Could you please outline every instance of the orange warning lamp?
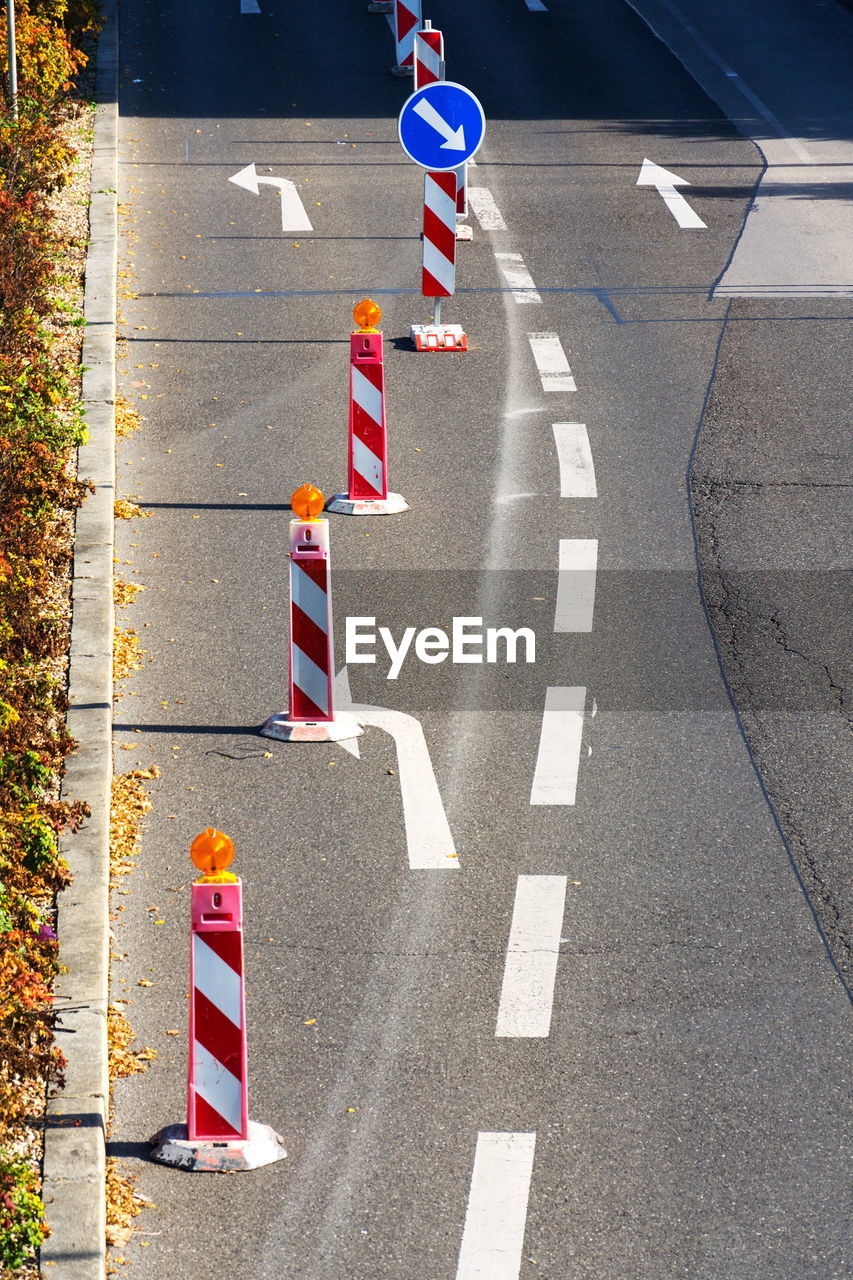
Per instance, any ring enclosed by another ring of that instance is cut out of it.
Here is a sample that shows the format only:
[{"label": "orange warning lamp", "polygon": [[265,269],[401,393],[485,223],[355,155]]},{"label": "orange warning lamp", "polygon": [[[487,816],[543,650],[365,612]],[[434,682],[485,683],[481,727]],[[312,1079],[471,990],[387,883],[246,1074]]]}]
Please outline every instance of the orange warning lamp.
[{"label": "orange warning lamp", "polygon": [[303,484],[292,494],[291,505],[294,515],[301,519],[317,519],[321,514],[325,506],[325,497],[321,490],[310,484]]},{"label": "orange warning lamp", "polygon": [[382,316],[381,308],[370,299],[366,298],[356,305],[353,311],[353,317],[361,332],[378,332],[377,326]]},{"label": "orange warning lamp", "polygon": [[190,856],[193,863],[203,874],[196,882],[236,883],[238,877],[227,870],[233,860],[235,853],[234,844],[228,835],[213,828],[209,827],[194,839],[190,848]]}]

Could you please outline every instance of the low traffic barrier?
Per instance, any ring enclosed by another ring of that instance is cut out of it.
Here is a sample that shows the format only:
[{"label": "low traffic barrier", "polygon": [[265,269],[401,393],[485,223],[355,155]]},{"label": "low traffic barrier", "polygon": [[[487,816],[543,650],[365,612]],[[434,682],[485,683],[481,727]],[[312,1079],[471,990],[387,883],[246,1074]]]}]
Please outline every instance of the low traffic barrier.
[{"label": "low traffic barrier", "polygon": [[455,294],[456,244],[456,203],[457,181],[455,171],[425,172],[424,184],[422,295],[435,300],[433,325],[411,325],[411,336],[418,351],[467,351],[467,336],[460,325],[441,324],[441,300]]},{"label": "low traffic barrier", "polygon": [[348,492],[335,495],[327,506],[331,512],[354,515],[398,514],[410,508],[402,495],[388,492],[387,471],[387,426],[386,422],[383,336],[376,326],[381,318],[381,309],[371,299],[365,299],[354,308],[353,316],[359,328],[351,334],[348,448]]},{"label": "low traffic barrier", "polygon": [[194,840],[189,855],[202,875],[193,882],[191,892],[191,929],[187,1123],[165,1127],[153,1139],[153,1159],[194,1171],[229,1172],[253,1169],[287,1157],[282,1137],[270,1127],[249,1120],[241,880],[227,869],[234,858],[234,845],[226,834],[209,827]]},{"label": "low traffic barrier", "polygon": [[293,493],[291,504],[296,517],[289,524],[290,592],[289,686],[288,710],[270,717],[260,731],[265,736],[283,741],[318,742],[338,741],[361,735],[362,729],[353,716],[335,713],[335,682],[330,565],[329,521],[321,516],[325,503],[323,492],[307,483]]},{"label": "low traffic barrier", "polygon": [[421,11],[421,0],[395,0],[394,9],[394,28],[397,63],[392,67],[392,74],[396,76],[408,76],[414,73],[414,52],[415,34],[422,24]]},{"label": "low traffic barrier", "polygon": [[444,48],[443,33],[439,30],[433,29],[430,22],[426,21],[422,30],[417,31],[414,44],[414,78],[416,91],[427,84],[445,80]]}]

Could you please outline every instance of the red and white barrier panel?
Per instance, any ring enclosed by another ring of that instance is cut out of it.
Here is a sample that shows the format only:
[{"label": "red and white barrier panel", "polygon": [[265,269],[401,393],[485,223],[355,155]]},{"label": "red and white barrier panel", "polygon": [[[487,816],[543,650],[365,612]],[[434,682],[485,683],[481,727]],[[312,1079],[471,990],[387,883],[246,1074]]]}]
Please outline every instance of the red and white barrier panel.
[{"label": "red and white barrier panel", "polygon": [[422,294],[435,299],[435,319],[433,325],[412,325],[411,334],[417,350],[467,350],[467,337],[459,325],[441,325],[441,299],[455,294],[456,238],[456,175],[454,171],[426,172],[424,180],[424,204]]},{"label": "red and white barrier panel", "polygon": [[348,493],[335,495],[328,505],[329,511],[353,515],[395,514],[409,509],[401,495],[387,492],[387,437],[385,399],[383,337],[375,326],[381,318],[381,309],[371,299],[365,299],[354,308],[354,317],[360,328],[351,334],[348,451]]},{"label": "red and white barrier panel", "polygon": [[445,80],[444,43],[442,32],[431,27],[431,23],[426,22],[424,28],[416,33],[414,45],[414,79],[416,91],[431,83]]},{"label": "red and white barrier panel", "polygon": [[467,179],[468,165],[464,164],[455,171],[457,182],[456,214],[457,218],[456,235],[457,241],[473,241],[473,228],[469,225],[465,225],[464,221],[468,216]]},{"label": "red and white barrier panel", "polygon": [[416,31],[422,26],[421,9],[421,0],[395,0],[394,11],[394,26],[397,63],[392,68],[392,75],[405,76],[413,74],[414,68],[414,47]]},{"label": "red and white barrier panel", "polygon": [[442,172],[426,172],[424,178],[423,250],[422,292],[424,296],[437,298],[454,296],[455,289],[456,244],[455,239],[456,213],[456,174],[452,171]]},{"label": "red and white barrier panel", "polygon": [[225,834],[209,828],[195,839],[190,852],[195,865],[205,873],[192,884],[191,914],[190,1003],[187,1106],[187,1125],[171,1125],[151,1140],[157,1145],[152,1156],[160,1161],[200,1171],[236,1171],[258,1167],[286,1157],[282,1138],[269,1127],[249,1121],[248,1104],[242,913],[242,888],[240,879],[226,870],[235,855],[232,841]]},{"label": "red and white barrier panel", "polygon": [[261,731],[262,735],[285,741],[337,741],[357,736],[363,731],[351,715],[336,715],[334,703],[335,681],[331,594],[331,574],[328,519],[318,517],[325,504],[324,494],[314,486],[304,485],[292,495],[292,508],[298,517],[290,522],[289,532],[290,582],[290,643],[288,712],[271,716]]},{"label": "red and white barrier panel", "polygon": [[[444,40],[442,32],[432,28],[430,21],[426,21],[423,29],[416,33],[414,49],[414,75],[416,91],[431,83],[445,80]],[[456,209],[457,213],[456,240],[461,241],[469,241],[473,239],[472,227],[459,225],[468,215],[467,188],[467,165],[461,165],[455,172],[457,180]]]}]

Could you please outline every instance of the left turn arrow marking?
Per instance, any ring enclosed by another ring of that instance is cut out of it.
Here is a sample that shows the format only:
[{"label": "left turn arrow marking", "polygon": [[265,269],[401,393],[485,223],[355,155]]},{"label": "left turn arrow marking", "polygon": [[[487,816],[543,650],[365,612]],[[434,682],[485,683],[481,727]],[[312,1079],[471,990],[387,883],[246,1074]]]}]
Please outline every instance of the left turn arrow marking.
[{"label": "left turn arrow marking", "polygon": [[294,183],[288,179],[269,176],[261,176],[257,174],[254,161],[236,174],[229,177],[229,181],[257,195],[259,194],[259,184],[268,184],[279,188],[281,197],[282,230],[286,232],[295,232],[314,231]]}]

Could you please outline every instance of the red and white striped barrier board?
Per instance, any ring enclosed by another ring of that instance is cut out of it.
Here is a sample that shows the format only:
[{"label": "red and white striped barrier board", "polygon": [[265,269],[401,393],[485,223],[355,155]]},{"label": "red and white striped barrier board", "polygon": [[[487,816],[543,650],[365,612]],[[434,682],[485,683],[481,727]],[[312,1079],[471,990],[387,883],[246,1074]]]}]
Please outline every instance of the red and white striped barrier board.
[{"label": "red and white striped barrier board", "polygon": [[288,713],[271,716],[261,731],[263,735],[286,741],[335,741],[360,735],[362,730],[352,716],[335,714],[334,699],[335,682],[328,519],[309,517],[291,520],[289,529],[290,554],[290,636]]},{"label": "red and white striped barrier board", "polygon": [[328,520],[321,519],[307,521],[295,520],[290,522],[290,643],[289,720],[315,723],[334,720],[334,662],[332,640]]},{"label": "red and white striped barrier board", "polygon": [[444,172],[426,172],[424,182],[423,263],[422,292],[425,297],[441,298],[453,296],[455,289],[456,237],[456,175],[454,171]]},{"label": "red and white striped barrier board", "polygon": [[242,919],[242,885],[237,883],[193,883],[191,904],[190,1037],[188,1084],[188,1138],[194,1142],[215,1142],[249,1138]]},{"label": "red and white striped barrier board", "polygon": [[361,330],[351,333],[348,453],[348,493],[335,495],[328,505],[328,509],[337,513],[361,515],[376,514],[395,514],[409,509],[401,495],[387,492],[387,437],[385,396],[383,335],[379,330]]},{"label": "red and white striped barrier board", "polygon": [[466,218],[468,214],[467,185],[467,163],[454,171],[457,178],[457,201],[456,206],[458,218]]},{"label": "red and white striped barrier board", "polygon": [[387,447],[383,347],[383,335],[378,332],[374,334],[352,333],[351,338],[351,361],[349,419],[349,447],[348,470],[349,497],[354,500],[384,500],[387,496]]},{"label": "red and white striped barrier board", "polygon": [[[215,851],[205,875],[193,882],[191,892],[191,935],[187,1123],[167,1126],[152,1139],[154,1159],[191,1170],[208,1171],[234,1171],[256,1168],[286,1157],[282,1138],[268,1126],[250,1121],[248,1112],[246,1027],[243,952],[242,886],[238,876],[214,871],[217,856],[228,847],[219,865],[227,866],[233,856],[233,844],[225,834],[209,828],[194,840],[191,853],[197,866],[202,866],[209,850]],[[196,849],[203,845],[201,862],[196,859]]]},{"label": "red and white striped barrier board", "polygon": [[443,81],[445,77],[444,58],[444,42],[442,32],[432,28],[428,23],[426,28],[417,32],[414,45],[414,82],[416,91],[428,84]]},{"label": "red and white striped barrier board", "polygon": [[392,69],[394,75],[405,75],[412,74],[414,69],[414,47],[416,31],[422,26],[421,11],[421,0],[395,0],[394,19],[397,63]]}]

